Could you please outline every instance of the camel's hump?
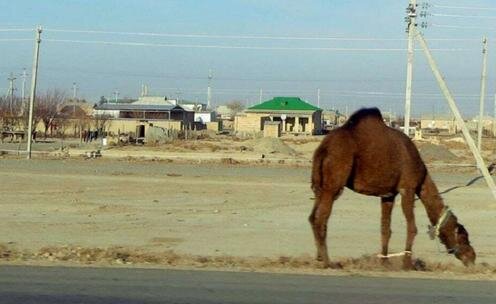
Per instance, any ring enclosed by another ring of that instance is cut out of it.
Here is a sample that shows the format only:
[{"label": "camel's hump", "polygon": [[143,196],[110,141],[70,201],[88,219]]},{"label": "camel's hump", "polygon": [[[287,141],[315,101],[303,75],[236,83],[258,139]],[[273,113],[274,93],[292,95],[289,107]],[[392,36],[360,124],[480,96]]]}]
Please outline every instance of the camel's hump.
[{"label": "camel's hump", "polygon": [[374,118],[382,122],[383,122],[383,118],[381,113],[379,109],[375,107],[371,108],[363,108],[359,110],[352,114],[343,126],[344,127],[352,127],[356,125],[361,121],[367,118]]}]

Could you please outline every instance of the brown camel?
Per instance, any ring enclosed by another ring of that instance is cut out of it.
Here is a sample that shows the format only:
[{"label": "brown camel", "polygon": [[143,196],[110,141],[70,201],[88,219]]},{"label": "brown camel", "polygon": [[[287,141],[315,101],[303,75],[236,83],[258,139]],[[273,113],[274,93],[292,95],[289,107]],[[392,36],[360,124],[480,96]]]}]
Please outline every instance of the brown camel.
[{"label": "brown camel", "polygon": [[401,194],[401,206],[407,222],[407,235],[404,256],[404,266],[408,268],[412,267],[411,255],[413,242],[417,232],[414,215],[415,194],[422,201],[432,226],[432,237],[437,236],[446,247],[449,253],[454,255],[466,265],[475,263],[476,254],[470,245],[468,233],[455,216],[444,203],[415,146],[409,138],[401,132],[385,125],[380,112],[376,107],[355,112],[344,125],[330,132],[315,151],[313,159],[312,180],[312,188],[315,194],[315,205],[309,218],[316,242],[317,250],[317,259],[323,261],[325,267],[333,267],[329,260],[326,241],[327,223],[331,213],[333,204],[345,187],[362,194],[380,197],[382,211],[381,224],[382,246],[381,257],[388,257],[388,245],[391,234],[391,213],[396,195]]}]

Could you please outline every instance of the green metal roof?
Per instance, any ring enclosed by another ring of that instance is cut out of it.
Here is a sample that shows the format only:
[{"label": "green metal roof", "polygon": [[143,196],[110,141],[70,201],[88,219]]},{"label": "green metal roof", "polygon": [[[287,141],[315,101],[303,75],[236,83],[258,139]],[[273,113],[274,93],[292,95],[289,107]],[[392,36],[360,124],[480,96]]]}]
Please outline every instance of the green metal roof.
[{"label": "green metal roof", "polygon": [[261,110],[268,111],[266,110],[283,111],[317,111],[321,110],[321,109],[310,104],[303,100],[298,97],[274,97],[273,99],[269,100],[257,105],[248,108],[248,110]]}]

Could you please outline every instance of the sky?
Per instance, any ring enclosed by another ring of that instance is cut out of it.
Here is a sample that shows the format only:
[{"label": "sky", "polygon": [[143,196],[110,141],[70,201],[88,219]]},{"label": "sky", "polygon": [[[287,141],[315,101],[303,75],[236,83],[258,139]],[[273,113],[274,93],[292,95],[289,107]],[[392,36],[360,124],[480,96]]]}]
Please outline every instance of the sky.
[{"label": "sky", "polygon": [[[79,97],[95,102],[102,96],[112,99],[117,90],[120,97],[138,97],[142,84],[148,84],[150,94],[191,100],[206,103],[209,69],[213,77],[211,81],[213,105],[217,105],[236,100],[249,106],[276,96],[298,96],[314,104],[318,103],[317,93],[320,88],[320,106],[349,112],[364,106],[375,106],[401,116],[404,110],[407,46],[404,18],[408,0],[345,1],[341,0],[114,0],[22,0],[10,1],[0,0],[0,94],[6,94],[10,72],[16,76],[17,95],[21,92],[23,67],[30,75],[33,59],[34,27],[42,26],[38,88],[40,92],[56,88],[71,96],[73,83],[77,84]],[[474,116],[479,108],[482,62],[482,37],[487,36],[489,40],[486,112],[493,116],[496,74],[496,3],[492,0],[431,0],[427,18],[420,19],[418,23],[426,22],[429,27],[421,29],[464,116]],[[412,111],[415,116],[448,113],[448,108],[420,48],[415,54]]]}]

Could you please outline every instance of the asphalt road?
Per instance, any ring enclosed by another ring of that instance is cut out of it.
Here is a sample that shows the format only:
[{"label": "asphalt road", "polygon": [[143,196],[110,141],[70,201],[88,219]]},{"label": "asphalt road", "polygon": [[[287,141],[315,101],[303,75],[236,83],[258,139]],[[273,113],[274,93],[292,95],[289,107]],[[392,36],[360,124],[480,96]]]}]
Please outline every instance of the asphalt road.
[{"label": "asphalt road", "polygon": [[132,269],[41,267],[8,266],[0,266],[0,303],[116,303],[120,304],[133,303],[313,303],[379,303],[383,304],[388,303],[496,303],[496,282],[480,281],[445,281],[439,280],[317,276],[226,272]]}]

